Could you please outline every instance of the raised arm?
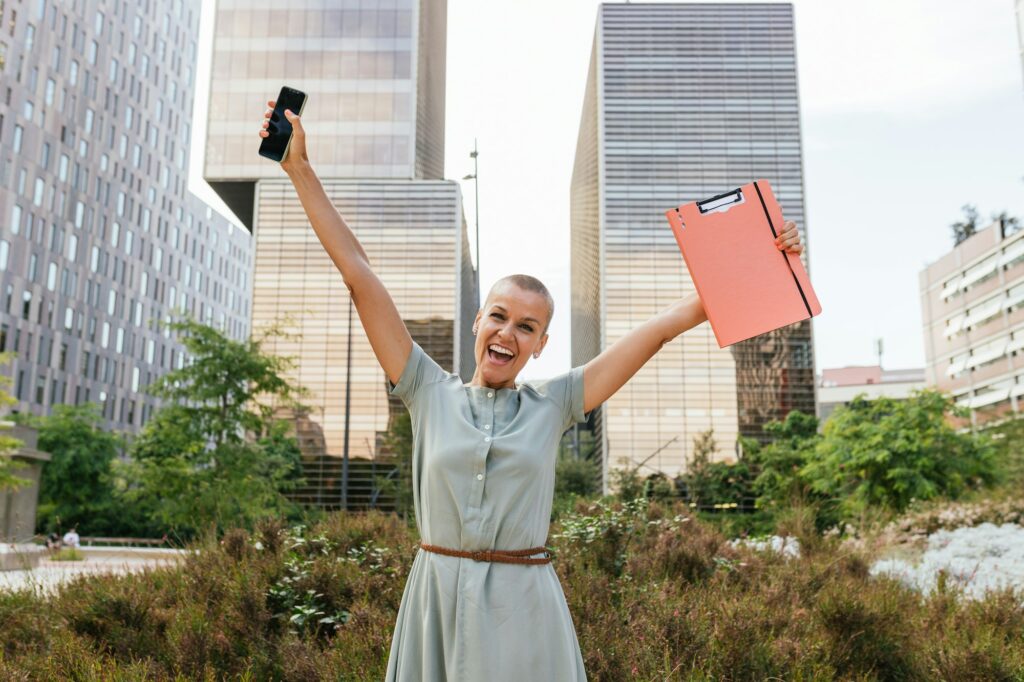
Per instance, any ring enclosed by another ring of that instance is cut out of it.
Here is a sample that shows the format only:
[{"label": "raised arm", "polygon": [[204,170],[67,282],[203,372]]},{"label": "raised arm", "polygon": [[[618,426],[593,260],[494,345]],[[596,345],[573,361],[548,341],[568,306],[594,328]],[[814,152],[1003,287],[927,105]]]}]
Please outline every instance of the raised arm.
[{"label": "raised arm", "polygon": [[[583,374],[584,394],[584,412],[588,413],[613,395],[662,347],[677,336],[705,321],[707,317],[699,296],[694,293],[681,299],[664,311],[651,318],[625,335],[585,365]],[[796,224],[790,221],[785,223],[783,230],[776,239],[777,248],[797,253],[803,250]]]},{"label": "raised arm", "polygon": [[707,319],[705,312],[698,295],[694,293],[682,298],[667,309],[649,319],[623,336],[584,366],[583,376],[584,412],[588,413],[612,396],[649,360],[667,343],[680,334],[696,326]]},{"label": "raised arm", "polygon": [[[287,156],[281,165],[293,183],[304,210],[321,243],[341,274],[347,287],[376,357],[390,380],[397,384],[412,349],[412,338],[386,288],[373,270],[361,245],[328,197],[308,158],[305,135],[300,117],[287,110],[285,114],[293,128],[293,136]],[[259,135],[264,138],[275,102],[270,100]]]}]

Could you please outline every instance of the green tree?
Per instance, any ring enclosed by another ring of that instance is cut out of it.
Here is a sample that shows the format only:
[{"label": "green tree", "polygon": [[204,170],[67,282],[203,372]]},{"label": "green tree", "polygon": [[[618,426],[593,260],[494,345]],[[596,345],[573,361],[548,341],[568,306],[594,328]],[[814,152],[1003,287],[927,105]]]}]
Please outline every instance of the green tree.
[{"label": "green tree", "polygon": [[711,464],[711,458],[717,450],[713,429],[709,429],[694,436],[692,453],[683,478],[691,504],[699,507],[708,505],[713,495],[712,487],[714,479],[710,470]]},{"label": "green tree", "polygon": [[123,436],[102,429],[103,418],[98,403],[78,405],[55,404],[49,416],[21,415],[18,420],[38,430],[38,448],[52,456],[42,469],[36,527],[43,533],[74,526],[84,535],[100,535],[125,532],[124,516],[114,496],[114,482],[111,465],[123,447]]},{"label": "green tree", "polygon": [[601,470],[593,456],[596,449],[596,443],[593,430],[581,428],[567,430],[560,441],[556,461],[554,497],[567,496],[574,497],[595,495],[601,491]]},{"label": "green tree", "polygon": [[975,206],[967,204],[962,207],[962,211],[964,216],[962,220],[952,223],[951,227],[953,234],[954,242],[954,246],[957,246],[977,232],[977,226],[979,214]]},{"label": "green tree", "polygon": [[1000,475],[1004,486],[1011,490],[1018,491],[1024,488],[1024,417],[1017,416],[993,425],[986,426],[983,432],[991,437],[997,454],[996,459],[1001,471]]},{"label": "green tree", "polygon": [[146,391],[169,402],[146,425],[131,447],[132,461],[123,466],[125,500],[144,509],[162,527],[187,537],[211,525],[221,529],[237,526],[248,527],[261,518],[298,512],[284,495],[300,482],[298,442],[289,434],[290,424],[274,415],[299,408],[305,390],[289,382],[283,374],[292,367],[292,359],[265,354],[261,348],[268,338],[284,335],[281,324],[270,325],[261,336],[241,342],[227,338],[219,330],[185,318],[169,324],[192,357],[192,362],[159,378]]},{"label": "green tree", "polygon": [[[19,449],[24,443],[20,440],[0,433],[0,490],[14,490],[31,482],[15,475],[14,471],[23,468],[23,464],[12,459],[11,455]],[[3,388],[10,385],[10,378],[5,375],[0,374],[0,407],[12,405],[18,402]],[[0,353],[0,366],[5,365],[13,359],[14,354],[9,352]],[[9,422],[0,421],[0,431],[9,430],[13,425]]]},{"label": "green tree", "polygon": [[757,474],[753,482],[754,493],[757,497],[757,506],[767,511],[774,512],[794,504],[816,501],[808,483],[801,477],[801,470],[811,460],[820,436],[817,432],[819,421],[816,417],[793,410],[781,421],[771,421],[764,425],[763,430],[772,439],[765,445],[759,446],[756,441],[744,440],[744,448],[752,468]]},{"label": "green tree", "polygon": [[997,479],[995,450],[988,436],[956,432],[944,417],[946,413],[967,417],[966,409],[957,407],[950,396],[931,389],[913,392],[911,398],[900,400],[884,397],[868,400],[861,394],[846,406],[838,408],[824,426],[822,437],[815,447],[812,459],[799,472],[813,493],[838,500],[840,516],[856,517],[869,507],[878,506],[902,512],[913,499],[922,500],[943,496],[955,498],[970,488],[994,483]]},{"label": "green tree", "polygon": [[395,511],[406,520],[414,517],[414,501],[412,487],[412,464],[413,438],[411,417],[407,410],[403,407],[392,419],[383,441],[384,450],[387,454],[384,459],[395,467],[388,475],[375,477],[375,485],[382,496],[393,498]]}]

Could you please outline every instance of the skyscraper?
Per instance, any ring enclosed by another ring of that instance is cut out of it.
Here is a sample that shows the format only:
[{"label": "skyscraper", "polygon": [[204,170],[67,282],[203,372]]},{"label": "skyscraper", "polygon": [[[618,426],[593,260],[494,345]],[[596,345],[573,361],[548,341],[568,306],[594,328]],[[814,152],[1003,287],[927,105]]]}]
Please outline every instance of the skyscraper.
[{"label": "skyscraper", "polygon": [[250,235],[210,210],[186,189],[199,14],[196,0],[78,3],[35,0],[28,2],[0,2],[0,93],[4,104],[0,116],[0,350],[17,351],[15,362],[0,369],[13,378],[14,410],[44,414],[55,403],[99,402],[108,426],[135,432],[159,403],[141,390],[158,376],[187,362],[183,346],[159,323],[182,308],[201,321],[221,327],[231,338],[242,339],[249,335]]},{"label": "skyscraper", "polygon": [[[571,191],[572,307],[572,365],[583,364],[631,329],[694,289],[663,212],[687,201],[705,199],[760,178],[769,180],[788,220],[796,221],[806,242],[793,12],[789,4],[604,4],[599,10],[580,126]],[[734,458],[738,435],[763,439],[762,426],[769,420],[783,418],[792,408],[814,415],[815,390],[810,323],[804,322],[720,350],[707,323],[670,343],[593,416],[607,484],[610,467],[631,467],[644,474],[657,470],[672,476],[685,469],[695,436],[712,428],[721,459]]]},{"label": "skyscraper", "polygon": [[311,413],[297,417],[310,487],[302,500],[328,505],[338,503],[338,457],[374,459],[391,414],[386,383],[339,274],[308,223],[294,189],[277,164],[258,156],[258,124],[266,103],[286,84],[308,93],[303,117],[311,161],[332,201],[359,238],[418,343],[444,367],[468,379],[473,373],[471,322],[478,305],[477,280],[471,264],[458,184],[443,179],[446,2],[442,0],[387,0],[270,6],[235,0],[218,0],[213,59],[205,177],[254,232],[256,247],[253,326],[292,314],[291,329],[302,338],[278,340],[270,350],[297,358],[294,379],[311,390]]}]

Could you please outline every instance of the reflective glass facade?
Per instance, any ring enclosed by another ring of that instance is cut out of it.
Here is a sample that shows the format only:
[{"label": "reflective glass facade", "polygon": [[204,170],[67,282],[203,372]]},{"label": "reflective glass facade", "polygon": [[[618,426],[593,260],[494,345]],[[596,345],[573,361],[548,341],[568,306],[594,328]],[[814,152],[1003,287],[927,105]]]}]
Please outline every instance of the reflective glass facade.
[{"label": "reflective glass facade", "polygon": [[[572,185],[572,235],[573,365],[582,364],[636,326],[694,289],[663,211],[688,201],[704,199],[763,177],[770,182],[786,216],[797,223],[806,242],[793,14],[787,4],[607,4],[600,7],[580,126]],[[811,326],[805,322],[720,350],[707,322],[664,347],[593,419],[605,464],[605,484],[609,485],[608,468],[647,462],[640,473],[660,471],[672,476],[683,470],[696,435],[713,428],[721,459],[735,458],[738,435],[763,438],[762,425],[795,409],[814,415],[815,405]]]},{"label": "reflective glass facade", "polygon": [[12,378],[11,391],[19,401],[11,409],[45,415],[54,403],[100,402],[107,427],[136,433],[160,402],[142,392],[155,378],[188,361],[181,343],[155,324],[181,309],[241,340],[249,336],[251,236],[209,209],[186,189],[199,17],[199,1],[135,2],[34,0],[30,2],[0,2],[0,94],[5,100],[0,109],[0,350],[17,352],[16,360],[0,370]]},{"label": "reflective glass facade", "polygon": [[309,156],[331,200],[362,243],[377,274],[382,278],[415,340],[441,365],[468,380],[474,371],[471,326],[479,301],[457,183],[443,180],[446,2],[405,0],[347,1],[300,0],[283,5],[262,0],[218,0],[205,176],[252,228],[256,244],[252,314],[254,328],[289,315],[295,339],[279,339],[265,346],[271,352],[296,358],[293,379],[310,390],[308,414],[295,415],[308,485],[295,497],[310,504],[339,505],[340,462],[346,452],[364,477],[367,463],[383,457],[382,438],[400,403],[389,400],[386,381],[353,308],[341,276],[308,223],[294,189],[277,165],[257,155],[258,141],[254,131],[265,104],[285,83],[310,95],[303,117],[310,145]]},{"label": "reflective glass facade", "polygon": [[245,223],[250,224],[255,179],[283,177],[279,168],[256,154],[252,122],[285,83],[308,94],[303,123],[316,145],[309,153],[321,177],[439,179],[443,176],[446,2],[442,0],[340,0],[296,0],[284,4],[267,0],[217,0],[205,176]]}]

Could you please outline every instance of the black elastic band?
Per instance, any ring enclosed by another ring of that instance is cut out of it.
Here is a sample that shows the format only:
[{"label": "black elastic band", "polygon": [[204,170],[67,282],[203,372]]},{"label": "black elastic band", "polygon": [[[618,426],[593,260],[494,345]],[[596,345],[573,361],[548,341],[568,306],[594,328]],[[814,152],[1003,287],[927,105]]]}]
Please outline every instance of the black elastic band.
[{"label": "black elastic band", "polygon": [[[785,260],[790,270],[799,292],[810,317],[814,317],[801,285],[789,260],[783,250],[780,250],[780,253]],[[774,237],[778,236],[760,189],[756,181],[753,184],[760,200],[763,209]]]}]

